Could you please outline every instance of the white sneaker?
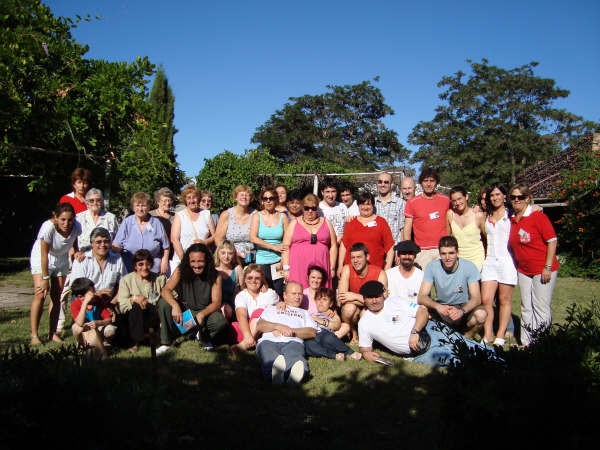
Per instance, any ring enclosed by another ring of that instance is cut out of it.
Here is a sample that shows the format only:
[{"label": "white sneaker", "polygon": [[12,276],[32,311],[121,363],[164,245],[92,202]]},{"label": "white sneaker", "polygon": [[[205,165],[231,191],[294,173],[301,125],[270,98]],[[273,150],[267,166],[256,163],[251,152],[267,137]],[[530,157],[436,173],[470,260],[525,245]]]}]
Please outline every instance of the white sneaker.
[{"label": "white sneaker", "polygon": [[305,365],[303,361],[296,361],[298,362],[294,363],[290,371],[288,382],[299,383],[301,383],[304,377],[305,371]]},{"label": "white sneaker", "polygon": [[160,355],[165,353],[171,349],[171,347],[167,345],[160,345],[156,350],[156,355]]},{"label": "white sneaker", "polygon": [[272,384],[282,384],[284,381],[284,375],[286,367],[286,363],[285,359],[283,355],[278,355],[274,361],[273,364],[271,373],[272,377]]},{"label": "white sneaker", "polygon": [[200,347],[203,349],[201,350],[210,351],[214,350],[214,345],[210,342],[200,341]]}]

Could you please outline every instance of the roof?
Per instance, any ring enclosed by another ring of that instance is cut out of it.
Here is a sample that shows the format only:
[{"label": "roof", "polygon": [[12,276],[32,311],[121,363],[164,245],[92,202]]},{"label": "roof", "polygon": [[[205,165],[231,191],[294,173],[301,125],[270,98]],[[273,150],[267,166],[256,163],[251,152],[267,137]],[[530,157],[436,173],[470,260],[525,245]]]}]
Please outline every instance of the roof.
[{"label": "roof", "polygon": [[516,183],[524,183],[528,185],[533,195],[534,199],[550,199],[560,189],[557,181],[563,178],[561,171],[573,167],[577,160],[579,153],[592,148],[592,143],[600,139],[600,134],[586,136],[555,156],[545,161],[541,161],[525,169],[516,176]]}]

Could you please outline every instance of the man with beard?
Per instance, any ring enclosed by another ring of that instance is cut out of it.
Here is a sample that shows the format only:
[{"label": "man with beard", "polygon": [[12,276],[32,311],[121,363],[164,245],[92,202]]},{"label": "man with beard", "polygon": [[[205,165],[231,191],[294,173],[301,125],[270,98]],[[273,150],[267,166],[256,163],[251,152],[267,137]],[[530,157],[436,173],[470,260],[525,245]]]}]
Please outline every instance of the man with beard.
[{"label": "man with beard", "polygon": [[386,274],[388,281],[388,287],[389,295],[405,298],[412,302],[417,302],[417,298],[423,278],[423,271],[415,266],[415,259],[420,249],[413,241],[405,240],[397,244],[394,248],[396,252],[396,266],[386,270]]},{"label": "man with beard", "polygon": [[378,281],[387,287],[387,279],[385,271],[382,268],[375,265],[369,264],[369,255],[368,250],[365,244],[359,242],[352,245],[350,249],[350,263],[343,266],[338,286],[338,306],[340,307],[342,323],[341,328],[334,333],[341,339],[345,339],[350,333],[352,342],[357,341],[357,332],[356,325],[364,306],[364,301],[363,297],[360,293],[360,289],[365,282],[372,280]]}]

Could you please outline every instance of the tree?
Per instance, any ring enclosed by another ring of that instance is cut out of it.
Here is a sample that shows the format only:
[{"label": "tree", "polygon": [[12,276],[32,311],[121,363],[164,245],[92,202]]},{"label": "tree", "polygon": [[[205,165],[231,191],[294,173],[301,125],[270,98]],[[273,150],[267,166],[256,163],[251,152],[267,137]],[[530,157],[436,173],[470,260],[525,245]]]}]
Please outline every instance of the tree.
[{"label": "tree", "polygon": [[384,103],[382,92],[368,81],[355,85],[335,86],[327,85],[330,92],[319,95],[307,95],[296,98],[290,98],[291,103],[286,103],[283,109],[275,112],[267,122],[258,128],[252,139],[252,143],[257,143],[271,154],[282,161],[295,163],[308,160],[329,161],[347,168],[375,169],[381,164],[388,164],[408,157],[408,151],[399,143],[395,132],[386,128],[381,119],[394,113],[392,109]]},{"label": "tree", "polygon": [[575,139],[597,125],[562,109],[553,108],[552,104],[556,99],[568,97],[569,91],[555,87],[555,80],[534,76],[535,62],[509,70],[490,65],[484,58],[480,64],[468,60],[472,73],[468,76],[462,71],[443,77],[438,86],[446,89],[438,96],[444,103],[437,107],[434,120],[418,123],[409,136],[409,143],[419,146],[411,161],[440,168],[446,184],[462,183],[473,189],[494,180],[514,182],[516,174],[526,167],[557,153]]},{"label": "tree", "polygon": [[185,182],[185,177],[183,173],[179,168],[176,160],[175,147],[173,139],[177,130],[174,125],[174,109],[175,99],[167,79],[164,68],[160,66],[156,73],[148,101],[151,106],[151,115],[152,119],[158,126],[158,133],[157,137],[158,151],[167,155],[172,165],[170,173],[166,178],[170,181],[168,187],[177,192]]}]

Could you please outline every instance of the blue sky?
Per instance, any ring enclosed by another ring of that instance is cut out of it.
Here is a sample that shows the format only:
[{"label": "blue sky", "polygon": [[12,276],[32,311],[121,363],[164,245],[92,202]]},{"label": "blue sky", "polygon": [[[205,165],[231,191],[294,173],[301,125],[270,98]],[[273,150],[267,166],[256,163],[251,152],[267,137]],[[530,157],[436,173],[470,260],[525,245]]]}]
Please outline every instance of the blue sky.
[{"label": "blue sky", "polygon": [[600,28],[596,25],[600,12],[600,2],[596,0],[561,2],[543,0],[465,1],[342,0],[262,1],[223,0],[219,2],[170,0],[44,0],[56,16],[99,15],[101,19],[81,24],[72,32],[77,41],[90,47],[89,58],[131,62],[138,56],[148,56],[151,62],[163,65],[175,96],[175,144],[179,163],[188,176],[196,176],[205,161],[226,150],[239,154],[256,146],[250,143],[253,133],[292,97],[321,94],[327,91],[326,85],[351,85],[380,76],[378,87],[396,114],[385,119],[387,127],[397,132],[399,140],[412,150],[406,139],[417,122],[431,120],[440,101],[438,83],[443,76],[468,70],[467,58],[476,61],[486,58],[493,64],[508,70],[537,60],[536,75],[556,80],[557,86],[571,91],[569,97],[554,104],[590,120],[600,121]]}]

